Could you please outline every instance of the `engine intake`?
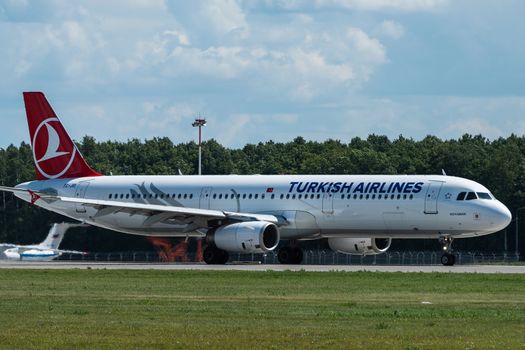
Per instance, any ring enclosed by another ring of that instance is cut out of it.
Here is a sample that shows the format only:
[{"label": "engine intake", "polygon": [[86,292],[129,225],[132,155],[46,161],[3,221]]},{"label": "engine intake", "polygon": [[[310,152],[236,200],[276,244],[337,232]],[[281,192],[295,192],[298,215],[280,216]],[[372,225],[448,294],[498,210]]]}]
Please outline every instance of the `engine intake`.
[{"label": "engine intake", "polygon": [[346,254],[361,255],[371,255],[380,254],[386,252],[389,248],[391,244],[391,238],[329,238],[328,243],[331,249],[337,252]]},{"label": "engine intake", "polygon": [[278,245],[280,238],[278,227],[272,223],[261,221],[253,221],[251,222],[242,222],[221,226],[208,234],[206,238],[208,243],[212,243],[220,249],[231,252],[246,253],[263,253],[274,250]]}]

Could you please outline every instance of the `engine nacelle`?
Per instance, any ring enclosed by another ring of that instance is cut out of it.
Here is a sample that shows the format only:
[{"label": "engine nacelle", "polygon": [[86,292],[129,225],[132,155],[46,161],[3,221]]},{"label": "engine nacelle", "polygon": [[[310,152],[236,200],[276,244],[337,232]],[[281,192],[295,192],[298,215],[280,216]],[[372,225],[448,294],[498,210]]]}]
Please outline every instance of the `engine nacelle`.
[{"label": "engine nacelle", "polygon": [[389,248],[391,244],[391,238],[329,238],[328,243],[331,249],[337,252],[346,254],[361,255],[371,255],[380,254],[386,252]]},{"label": "engine nacelle", "polygon": [[252,222],[243,222],[231,224],[219,227],[207,235],[207,241],[214,244],[220,249],[231,252],[246,253],[263,253],[274,250],[278,245],[280,238],[278,227],[272,223],[261,221],[254,221]]}]

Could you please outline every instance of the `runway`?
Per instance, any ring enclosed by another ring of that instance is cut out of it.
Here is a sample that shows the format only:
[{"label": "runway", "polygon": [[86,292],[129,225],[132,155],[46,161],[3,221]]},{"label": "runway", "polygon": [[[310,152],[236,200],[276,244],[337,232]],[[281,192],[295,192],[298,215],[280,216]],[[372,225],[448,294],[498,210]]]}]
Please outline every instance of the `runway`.
[{"label": "runway", "polygon": [[456,266],[426,265],[419,266],[411,265],[301,265],[251,264],[241,263],[237,264],[217,265],[174,263],[119,263],[97,262],[73,262],[65,261],[35,262],[0,260],[0,269],[85,269],[140,270],[196,270],[219,271],[300,271],[323,272],[335,271],[354,272],[360,271],[379,272],[393,272],[454,273],[513,274],[525,274],[525,265],[460,265]]}]

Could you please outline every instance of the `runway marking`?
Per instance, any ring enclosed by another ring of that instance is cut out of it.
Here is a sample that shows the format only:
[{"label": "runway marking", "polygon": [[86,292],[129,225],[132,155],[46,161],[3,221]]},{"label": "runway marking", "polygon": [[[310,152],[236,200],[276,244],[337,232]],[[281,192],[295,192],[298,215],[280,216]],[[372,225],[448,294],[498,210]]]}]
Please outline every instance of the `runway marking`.
[{"label": "runway marking", "polygon": [[238,271],[298,271],[321,272],[338,271],[355,272],[359,271],[378,272],[417,272],[432,273],[436,272],[447,273],[480,273],[521,274],[525,274],[525,265],[460,265],[456,266],[424,265],[420,266],[410,265],[296,265],[256,264],[238,264],[216,265],[175,263],[118,263],[96,262],[71,262],[67,261],[33,262],[0,260],[0,268],[5,269],[89,269],[154,270],[210,270],[223,271],[227,270]]}]

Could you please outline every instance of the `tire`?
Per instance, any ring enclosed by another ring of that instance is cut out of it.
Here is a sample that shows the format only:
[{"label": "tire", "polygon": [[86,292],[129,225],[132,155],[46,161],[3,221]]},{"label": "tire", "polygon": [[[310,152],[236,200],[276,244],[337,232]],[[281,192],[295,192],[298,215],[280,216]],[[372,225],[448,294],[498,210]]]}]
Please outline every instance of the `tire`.
[{"label": "tire", "polygon": [[227,263],[229,259],[229,255],[227,251],[223,250],[218,250],[219,254],[219,256],[217,264],[225,264]]},{"label": "tire", "polygon": [[455,256],[452,254],[450,254],[446,253],[448,254],[443,254],[441,258],[441,263],[445,266],[453,266],[455,263]]},{"label": "tire", "polygon": [[206,264],[216,264],[217,256],[217,250],[209,246],[205,248],[203,252],[203,259]]},{"label": "tire", "polygon": [[292,264],[293,262],[291,261],[292,256],[292,252],[290,247],[284,247],[278,250],[278,261],[282,264]]},{"label": "tire", "polygon": [[297,247],[293,248],[292,249],[292,258],[293,264],[301,264],[303,259],[303,252],[301,248]]},{"label": "tire", "polygon": [[301,263],[303,259],[303,252],[301,248],[295,247],[294,248],[287,246],[289,247],[284,247],[279,250],[278,253],[278,261],[282,264],[301,264]]},{"label": "tire", "polygon": [[204,260],[206,264],[226,264],[226,263],[229,259],[229,255],[227,251],[212,247],[209,246],[204,249],[203,254],[203,260]]}]

